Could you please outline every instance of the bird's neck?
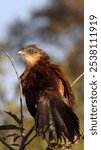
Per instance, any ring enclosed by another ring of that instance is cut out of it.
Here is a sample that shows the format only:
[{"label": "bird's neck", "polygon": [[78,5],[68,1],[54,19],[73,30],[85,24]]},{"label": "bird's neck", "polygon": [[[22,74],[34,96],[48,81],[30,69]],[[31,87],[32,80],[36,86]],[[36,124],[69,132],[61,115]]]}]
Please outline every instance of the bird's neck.
[{"label": "bird's neck", "polygon": [[27,64],[27,70],[31,70],[29,69],[34,68],[32,69],[36,68],[38,66],[43,67],[41,66],[45,67],[46,66],[47,67],[51,62],[49,58],[47,57],[44,57],[40,58],[36,63],[30,64],[32,65]]}]

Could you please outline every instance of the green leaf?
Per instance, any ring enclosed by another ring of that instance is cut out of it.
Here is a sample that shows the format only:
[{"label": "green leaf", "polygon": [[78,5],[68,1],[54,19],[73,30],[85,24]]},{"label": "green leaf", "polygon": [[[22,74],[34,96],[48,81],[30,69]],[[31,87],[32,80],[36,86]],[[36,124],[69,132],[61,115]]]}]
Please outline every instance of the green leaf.
[{"label": "green leaf", "polygon": [[10,112],[6,112],[5,110],[5,114],[6,113],[12,117],[20,126],[21,124],[21,120],[14,114]]},{"label": "green leaf", "polygon": [[16,130],[14,129],[20,130],[20,128],[15,125],[1,125],[0,128],[0,130]]},{"label": "green leaf", "polygon": [[15,136],[14,140],[13,138],[14,144],[18,139],[18,138],[22,137],[18,135],[16,136]]},{"label": "green leaf", "polygon": [[18,136],[18,134],[14,133],[7,135],[6,138]]}]

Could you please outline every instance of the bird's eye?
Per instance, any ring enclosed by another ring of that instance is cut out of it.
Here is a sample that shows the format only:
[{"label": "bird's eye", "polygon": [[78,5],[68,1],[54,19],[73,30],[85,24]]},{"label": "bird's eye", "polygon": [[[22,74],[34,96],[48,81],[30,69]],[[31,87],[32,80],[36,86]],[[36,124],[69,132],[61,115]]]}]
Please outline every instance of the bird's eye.
[{"label": "bird's eye", "polygon": [[33,53],[37,53],[37,51],[33,49],[30,49],[30,51],[31,55]]},{"label": "bird's eye", "polygon": [[34,49],[34,53],[37,53],[36,49],[35,51]]}]

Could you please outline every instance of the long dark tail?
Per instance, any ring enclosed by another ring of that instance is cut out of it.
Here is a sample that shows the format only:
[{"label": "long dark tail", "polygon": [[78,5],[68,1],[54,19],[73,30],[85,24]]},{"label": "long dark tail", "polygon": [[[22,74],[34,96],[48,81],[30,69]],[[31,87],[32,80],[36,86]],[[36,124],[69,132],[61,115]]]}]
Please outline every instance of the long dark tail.
[{"label": "long dark tail", "polygon": [[73,142],[74,138],[75,135],[79,136],[80,135],[79,128],[79,120],[78,118],[71,108],[68,107],[62,99],[57,95],[56,94],[52,95],[48,95],[44,94],[46,95],[41,96],[43,95],[40,96],[38,104],[38,108],[35,122],[36,126],[36,129],[38,133],[44,137],[47,141],[49,144],[52,141],[59,142],[57,141],[63,137],[67,137],[70,142]]}]

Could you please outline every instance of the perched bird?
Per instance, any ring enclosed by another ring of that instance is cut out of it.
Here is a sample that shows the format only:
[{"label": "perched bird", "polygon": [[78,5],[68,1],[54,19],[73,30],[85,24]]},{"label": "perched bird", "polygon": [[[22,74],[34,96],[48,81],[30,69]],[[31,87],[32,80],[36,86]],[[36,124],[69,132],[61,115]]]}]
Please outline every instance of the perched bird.
[{"label": "perched bird", "polygon": [[49,143],[54,142],[58,143],[59,139],[66,138],[71,142],[75,141],[74,140],[75,135],[78,136],[80,135],[79,128],[79,120],[75,113],[74,114],[73,108],[75,100],[74,96],[73,91],[69,82],[64,75],[64,74],[61,69],[58,65],[52,63],[48,55],[44,51],[40,49],[35,45],[28,45],[20,50],[18,53],[23,59],[25,63],[26,68],[22,75],[20,76],[22,88],[23,95],[25,96],[26,103],[29,111],[31,115],[35,118],[35,126],[36,132],[37,132]]}]

